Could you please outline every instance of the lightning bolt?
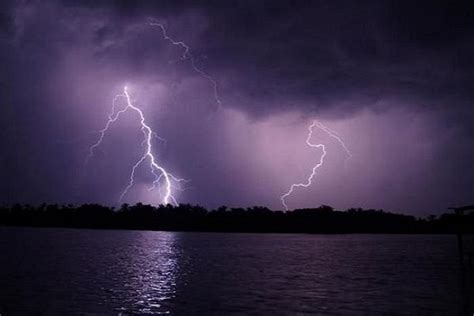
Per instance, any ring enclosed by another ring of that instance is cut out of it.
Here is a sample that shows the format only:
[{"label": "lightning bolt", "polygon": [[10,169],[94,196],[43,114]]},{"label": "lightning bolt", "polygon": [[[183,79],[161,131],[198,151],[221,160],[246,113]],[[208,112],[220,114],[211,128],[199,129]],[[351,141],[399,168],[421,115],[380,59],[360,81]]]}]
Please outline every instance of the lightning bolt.
[{"label": "lightning bolt", "polygon": [[93,157],[95,149],[99,147],[102,142],[104,138],[106,133],[111,125],[116,121],[117,121],[120,115],[126,112],[128,108],[127,107],[115,113],[116,103],[118,99],[122,97],[126,97],[126,95],[124,94],[120,94],[115,96],[113,100],[112,105],[111,111],[108,117],[108,120],[105,125],[102,129],[98,131],[99,135],[97,142],[92,145],[89,149],[89,153],[85,160],[84,165],[87,165],[90,160]]},{"label": "lightning bolt", "polygon": [[[112,104],[112,108],[107,121],[103,129],[99,130],[99,139],[89,149],[89,154],[86,159],[85,164],[93,157],[95,149],[100,146],[107,132],[112,124],[118,120],[121,115],[128,111],[132,111],[138,114],[140,126],[144,139],[141,145],[145,147],[145,151],[138,161],[132,166],[128,184],[122,192],[120,198],[121,202],[125,196],[135,183],[135,173],[139,166],[148,161],[150,170],[154,178],[152,185],[148,190],[152,190],[158,187],[159,191],[162,196],[162,204],[166,205],[172,203],[177,206],[178,204],[172,192],[174,188],[181,190],[180,182],[187,180],[179,178],[168,172],[165,168],[158,164],[152,149],[152,138],[155,137],[161,139],[157,135],[146,122],[145,117],[142,111],[132,103],[127,87],[125,86],[122,94],[119,94],[114,97]],[[126,100],[126,106],[117,111],[116,102],[122,98]],[[162,192],[161,181],[164,185],[164,193]]]},{"label": "lightning bolt", "polygon": [[313,134],[314,127],[316,127],[327,133],[331,137],[336,139],[341,145],[346,153],[347,157],[346,160],[353,156],[340,136],[332,130],[315,120],[308,128],[309,132],[306,139],[306,143],[309,147],[321,149],[322,153],[319,161],[312,169],[312,171],[308,178],[306,182],[292,184],[287,192],[283,194],[280,198],[281,202],[285,209],[285,210],[289,210],[286,200],[294,191],[295,189],[300,187],[307,188],[311,185],[314,178],[316,174],[318,169],[324,164],[324,160],[327,154],[326,148],[324,144],[317,144],[311,143],[311,139]]},{"label": "lightning bolt", "polygon": [[337,140],[345,152],[346,154],[346,158],[344,162],[345,164],[352,156],[352,154],[340,136],[334,131],[320,123],[321,122],[316,121],[316,126],[325,132],[331,137]]},{"label": "lightning bolt", "polygon": [[325,146],[322,144],[315,144],[311,143],[311,140],[313,132],[313,127],[317,126],[317,122],[313,120],[313,123],[308,127],[309,132],[306,140],[306,144],[310,147],[315,148],[319,148],[322,150],[322,154],[318,163],[313,167],[310,175],[305,183],[292,184],[287,192],[280,197],[282,204],[285,208],[285,210],[288,210],[288,206],[286,203],[285,199],[292,194],[295,189],[299,187],[303,187],[306,188],[310,186],[315,175],[318,169],[323,165],[325,156],[327,154]]},{"label": "lightning bolt", "polygon": [[186,43],[182,41],[178,41],[169,36],[167,31],[164,25],[157,21],[152,19],[149,23],[150,26],[158,27],[160,29],[164,39],[168,41],[173,45],[182,48],[183,52],[180,60],[189,60],[191,66],[193,70],[204,78],[209,81],[213,89],[213,94],[214,100],[217,105],[217,110],[221,109],[222,103],[218,91],[218,84],[216,80],[211,76],[196,65],[196,60],[191,51],[190,47]]}]

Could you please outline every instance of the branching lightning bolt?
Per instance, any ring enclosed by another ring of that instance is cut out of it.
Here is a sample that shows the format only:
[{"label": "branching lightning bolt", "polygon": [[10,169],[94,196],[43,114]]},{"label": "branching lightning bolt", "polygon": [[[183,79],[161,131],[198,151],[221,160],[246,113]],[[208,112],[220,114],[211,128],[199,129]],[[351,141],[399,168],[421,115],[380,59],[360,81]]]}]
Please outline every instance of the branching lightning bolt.
[{"label": "branching lightning bolt", "polygon": [[196,65],[196,58],[192,55],[190,47],[186,43],[182,41],[177,41],[169,36],[165,27],[163,24],[155,20],[151,20],[148,24],[152,26],[157,27],[161,30],[164,39],[170,42],[172,45],[181,47],[183,49],[183,53],[180,60],[189,60],[191,65],[192,69],[211,83],[213,90],[213,94],[215,102],[218,110],[220,109],[222,104],[218,91],[218,84],[216,80],[211,76]]},{"label": "branching lightning bolt", "polygon": [[315,121],[316,122],[316,126],[325,132],[331,137],[336,139],[339,143],[345,152],[347,156],[345,162],[352,157],[352,154],[340,136],[335,132],[329,128],[325,126],[319,122]]},{"label": "branching lightning bolt", "polygon": [[317,170],[323,165],[325,157],[327,153],[324,144],[315,144],[311,143],[311,140],[313,132],[313,128],[318,125],[315,120],[308,128],[309,132],[306,140],[306,144],[310,147],[316,148],[320,148],[322,150],[322,154],[318,163],[313,167],[310,175],[305,183],[292,184],[287,192],[280,197],[282,203],[286,210],[288,210],[288,206],[286,203],[285,199],[293,193],[294,189],[301,187],[307,188],[312,184],[312,180],[316,174]]},{"label": "branching lightning bolt", "polygon": [[313,179],[316,174],[318,169],[324,164],[324,160],[327,154],[326,148],[324,144],[317,144],[311,143],[311,139],[313,134],[314,127],[317,127],[328,134],[329,136],[334,138],[340,143],[347,155],[347,159],[353,156],[341,138],[333,131],[319,122],[314,120],[308,129],[309,131],[308,135],[306,139],[306,143],[309,147],[316,148],[321,148],[322,152],[319,162],[312,168],[312,171],[308,178],[306,182],[293,184],[290,186],[289,190],[280,197],[281,202],[285,209],[285,210],[289,210],[288,206],[286,202],[286,198],[292,194],[296,188],[302,187],[306,188],[311,186]]},{"label": "branching lightning bolt", "polygon": [[126,107],[116,113],[115,114],[116,103],[118,99],[122,97],[126,97],[126,95],[124,94],[120,94],[115,96],[113,100],[112,105],[111,111],[108,117],[108,120],[105,125],[102,129],[98,131],[99,135],[97,142],[92,145],[89,149],[89,153],[86,159],[84,164],[87,165],[87,164],[93,156],[94,154],[95,149],[99,147],[102,142],[104,138],[106,133],[111,125],[113,123],[118,120],[119,116],[127,111],[128,107]]},{"label": "branching lightning bolt", "polygon": [[[187,180],[176,177],[167,171],[165,168],[158,164],[152,149],[152,138],[156,137],[160,139],[157,135],[146,122],[145,117],[142,111],[132,103],[127,87],[124,87],[123,94],[116,95],[113,100],[111,112],[105,125],[99,132],[99,139],[89,149],[89,154],[86,159],[86,163],[93,157],[95,149],[100,146],[105,136],[111,125],[119,119],[120,115],[128,111],[134,111],[139,117],[140,127],[144,137],[142,144],[145,148],[145,151],[138,161],[132,167],[128,184],[122,192],[120,199],[121,202],[125,196],[135,183],[135,172],[140,165],[146,161],[149,161],[149,166],[154,179],[152,186],[149,190],[154,190],[157,186],[161,195],[162,193],[162,204],[168,204],[172,203],[176,205],[178,204],[172,192],[174,187],[181,190],[180,182]],[[126,101],[126,106],[122,109],[116,112],[116,101],[123,97]],[[162,192],[161,181],[164,185],[164,193]]]}]

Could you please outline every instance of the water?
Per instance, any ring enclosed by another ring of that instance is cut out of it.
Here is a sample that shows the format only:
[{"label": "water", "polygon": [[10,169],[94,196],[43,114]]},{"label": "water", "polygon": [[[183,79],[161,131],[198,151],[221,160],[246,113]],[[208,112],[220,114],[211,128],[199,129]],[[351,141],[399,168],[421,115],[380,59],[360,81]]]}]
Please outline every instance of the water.
[{"label": "water", "polygon": [[33,228],[0,228],[0,313],[7,315],[15,313],[76,314],[80,313],[121,314],[171,313],[220,314],[238,313],[269,314],[387,314],[461,314],[463,299],[455,236],[375,235],[305,235],[113,231]]}]

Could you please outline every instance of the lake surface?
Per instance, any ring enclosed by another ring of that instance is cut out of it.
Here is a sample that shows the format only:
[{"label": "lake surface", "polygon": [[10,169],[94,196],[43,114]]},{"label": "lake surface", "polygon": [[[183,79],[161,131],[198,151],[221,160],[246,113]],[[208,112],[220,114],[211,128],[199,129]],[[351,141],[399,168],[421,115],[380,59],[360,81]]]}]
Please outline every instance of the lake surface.
[{"label": "lake surface", "polygon": [[460,314],[466,301],[458,260],[455,236],[381,235],[322,235],[199,233],[91,230],[44,228],[0,228],[0,314],[5,315],[20,313],[69,314],[88,313],[111,314],[158,314],[162,313],[225,314],[237,313],[266,314],[398,314]]}]

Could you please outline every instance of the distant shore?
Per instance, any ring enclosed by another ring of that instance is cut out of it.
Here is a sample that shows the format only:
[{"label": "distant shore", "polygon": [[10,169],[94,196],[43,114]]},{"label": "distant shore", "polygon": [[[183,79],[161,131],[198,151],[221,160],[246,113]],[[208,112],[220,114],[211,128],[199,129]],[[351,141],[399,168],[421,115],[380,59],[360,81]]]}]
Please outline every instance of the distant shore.
[{"label": "distant shore", "polygon": [[76,228],[138,230],[173,231],[277,233],[339,234],[356,233],[405,234],[454,234],[460,232],[474,235],[474,214],[461,216],[451,213],[425,218],[417,218],[413,216],[391,213],[380,210],[349,209],[345,211],[339,211],[325,205],[311,209],[299,209],[287,212],[273,211],[265,207],[239,208],[228,208],[224,206],[209,211],[200,206],[185,205],[173,206],[169,205],[156,207],[139,203],[132,206],[125,204],[117,209],[96,204],[87,204],[79,206],[65,205],[49,205],[43,204],[39,206],[19,205],[0,208],[0,226],[53,227]]}]

